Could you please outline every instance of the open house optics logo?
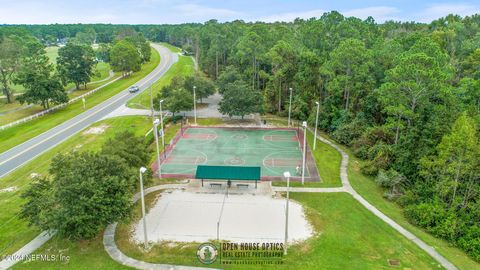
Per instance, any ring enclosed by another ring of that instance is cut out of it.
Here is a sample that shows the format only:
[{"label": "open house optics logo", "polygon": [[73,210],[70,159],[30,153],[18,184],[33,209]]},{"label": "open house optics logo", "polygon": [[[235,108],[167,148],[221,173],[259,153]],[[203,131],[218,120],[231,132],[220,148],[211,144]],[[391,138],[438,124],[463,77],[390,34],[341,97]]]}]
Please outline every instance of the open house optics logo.
[{"label": "open house optics logo", "polygon": [[283,264],[284,247],[284,243],[263,243],[259,242],[255,243],[243,243],[221,242],[218,247],[212,243],[204,243],[199,246],[197,250],[197,259],[204,264],[211,264],[218,260],[220,264],[226,265],[231,264],[248,264],[252,265]]},{"label": "open house optics logo", "polygon": [[218,255],[218,251],[216,246],[214,244],[210,243],[202,243],[197,250],[197,256],[198,260],[204,264],[211,264],[216,261]]}]

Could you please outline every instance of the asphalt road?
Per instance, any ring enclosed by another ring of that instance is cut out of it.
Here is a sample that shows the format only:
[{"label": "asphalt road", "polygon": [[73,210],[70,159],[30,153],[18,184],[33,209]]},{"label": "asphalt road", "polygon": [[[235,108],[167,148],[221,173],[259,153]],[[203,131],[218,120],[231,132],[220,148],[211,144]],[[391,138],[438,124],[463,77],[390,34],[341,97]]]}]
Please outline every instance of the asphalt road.
[{"label": "asphalt road", "polygon": [[152,44],[152,47],[158,51],[161,57],[161,62],[151,73],[136,83],[140,87],[140,91],[134,94],[130,93],[126,89],[100,104],[49,130],[31,139],[0,154],[0,178],[5,176],[16,169],[22,166],[39,155],[50,149],[73,135],[101,119],[141,92],[145,90],[153,83],[161,77],[172,65],[177,57],[166,48],[156,44]]}]

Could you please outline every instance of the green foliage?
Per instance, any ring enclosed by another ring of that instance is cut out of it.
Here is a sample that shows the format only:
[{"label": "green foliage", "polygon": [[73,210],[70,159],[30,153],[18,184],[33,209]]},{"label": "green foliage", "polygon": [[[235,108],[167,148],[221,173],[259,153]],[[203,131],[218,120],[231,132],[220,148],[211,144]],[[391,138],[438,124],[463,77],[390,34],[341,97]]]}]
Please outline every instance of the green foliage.
[{"label": "green foliage", "polygon": [[104,227],[112,222],[121,220],[129,216],[131,211],[131,198],[133,182],[136,178],[127,165],[120,157],[86,153],[59,154],[53,159],[50,170],[52,177],[50,184],[46,179],[41,179],[33,184],[23,195],[27,202],[22,209],[21,216],[29,220],[29,224],[34,224],[45,230],[55,230],[62,237],[74,239],[90,239],[96,236]]},{"label": "green foliage", "polygon": [[135,71],[139,71],[141,67],[141,57],[139,53],[135,47],[132,43],[126,40],[122,40],[115,43],[111,49],[109,54],[110,60],[110,64],[114,71],[121,72],[125,76],[128,72]]},{"label": "green foliage", "polygon": [[21,103],[40,104],[45,108],[49,108],[51,103],[56,104],[63,103],[68,101],[68,97],[63,87],[57,74],[52,74],[53,70],[53,66],[46,55],[44,50],[39,50],[32,55],[25,58],[22,62],[22,66],[15,78],[14,82],[23,85],[25,89],[25,92],[17,98]]},{"label": "green foliage", "polygon": [[392,169],[387,171],[383,170],[380,170],[375,180],[378,185],[386,190],[383,196],[390,200],[394,200],[398,198],[404,194],[407,187],[408,181],[405,176]]},{"label": "green foliage", "polygon": [[150,61],[151,55],[151,51],[149,42],[145,39],[142,33],[135,33],[125,37],[124,41],[125,40],[128,41],[134,45],[138,52],[140,56],[142,63],[144,63]]},{"label": "green foliage", "polygon": [[219,77],[216,81],[217,85],[218,85],[219,91],[222,95],[224,93],[226,88],[229,83],[232,83],[238,80],[242,80],[242,75],[235,66],[227,66],[225,70],[221,73]]},{"label": "green foliage", "polygon": [[10,86],[13,80],[13,74],[17,71],[20,66],[20,61],[23,52],[21,43],[19,39],[14,36],[0,39],[0,80],[2,85],[2,89],[3,93],[6,97],[7,103],[13,103],[13,92]]},{"label": "green foliage", "polygon": [[86,84],[91,80],[92,75],[94,75],[94,69],[96,62],[95,57],[95,53],[91,47],[87,45],[80,45],[72,43],[67,43],[67,45],[58,49],[57,68],[64,84],[65,85],[71,82],[75,83],[77,90],[82,83],[86,88]]},{"label": "green foliage", "polygon": [[110,155],[117,156],[123,159],[130,167],[135,168],[139,168],[143,166],[147,166],[150,160],[152,150],[148,146],[145,142],[144,138],[137,136],[136,137],[134,133],[127,131],[117,133],[113,138],[108,139],[106,143],[103,145],[101,153],[105,155]]},{"label": "green foliage", "polygon": [[84,31],[86,32],[77,32],[74,38],[71,39],[70,42],[75,43],[80,45],[84,45],[91,46],[94,42],[96,38],[96,33],[94,29],[92,28],[88,28]]},{"label": "green foliage", "polygon": [[110,62],[110,55],[111,45],[106,43],[101,43],[95,52],[96,54],[96,58],[100,61],[106,62]]},{"label": "green foliage", "polygon": [[480,154],[478,130],[476,124],[473,119],[464,113],[455,122],[450,133],[443,137],[440,144],[436,148],[436,154],[422,158],[420,174],[422,178],[416,185],[416,190],[406,203],[406,214],[410,221],[423,227],[433,234],[446,239],[463,248],[478,260],[479,259],[478,222],[480,215],[479,209],[480,203]]},{"label": "green foliage", "polygon": [[223,114],[225,114],[231,117],[234,116],[239,116],[243,119],[245,115],[253,113],[257,113],[262,112],[262,101],[260,93],[254,90],[244,82],[240,81],[236,81],[227,85],[222,99],[219,104],[219,111]]},{"label": "green foliage", "polygon": [[201,100],[215,93],[215,86],[213,82],[211,80],[204,76],[197,73],[196,75],[192,76],[186,77],[184,81],[183,87],[188,90],[192,89],[193,92],[194,85],[196,88],[196,98]]}]

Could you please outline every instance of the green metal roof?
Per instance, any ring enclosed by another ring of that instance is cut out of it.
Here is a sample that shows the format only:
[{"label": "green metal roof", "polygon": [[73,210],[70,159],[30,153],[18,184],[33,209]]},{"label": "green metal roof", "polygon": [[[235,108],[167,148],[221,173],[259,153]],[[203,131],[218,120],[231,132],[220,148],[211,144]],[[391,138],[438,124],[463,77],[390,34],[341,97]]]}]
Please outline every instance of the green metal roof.
[{"label": "green metal roof", "polygon": [[261,174],[261,167],[228,166],[215,166],[199,165],[197,167],[196,174],[195,178],[200,179],[213,179],[236,180],[260,180]]}]

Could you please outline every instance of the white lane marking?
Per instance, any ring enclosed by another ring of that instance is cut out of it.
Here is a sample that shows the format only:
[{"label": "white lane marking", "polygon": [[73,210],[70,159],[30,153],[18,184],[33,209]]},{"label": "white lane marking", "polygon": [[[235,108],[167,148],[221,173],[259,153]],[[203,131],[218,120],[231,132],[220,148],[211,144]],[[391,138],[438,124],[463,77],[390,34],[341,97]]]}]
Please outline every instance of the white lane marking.
[{"label": "white lane marking", "polygon": [[[70,128],[75,125],[87,119],[96,114],[103,109],[111,105],[116,102],[121,98],[122,98],[130,93],[126,93],[119,98],[118,98],[122,92],[119,93],[106,101],[96,106],[105,105],[97,111],[92,114],[81,120],[76,122],[68,127],[65,128],[52,135],[38,143],[34,145],[29,147],[21,152],[10,158],[0,163],[1,165],[31,149],[35,147],[39,144],[57,135],[65,130]],[[59,141],[48,147],[43,151],[35,155],[30,157],[30,158],[27,162],[33,159],[43,153],[49,150],[65,140],[77,133],[72,133],[64,138],[63,140]],[[24,165],[26,162],[25,162],[9,170],[0,176],[0,178],[4,177],[11,172]],[[116,100],[108,104],[104,104],[114,99]],[[89,110],[94,110],[97,108],[95,107]],[[155,75],[159,73],[161,70],[159,70]],[[168,57],[170,59],[171,52]],[[40,135],[47,133],[47,131]],[[163,69],[165,65],[161,68]],[[29,141],[22,143],[23,144]],[[11,150],[6,150],[9,151]]]},{"label": "white lane marking", "polygon": [[51,135],[46,138],[27,148],[23,150],[9,158],[1,162],[0,161],[0,165],[2,165],[7,162],[13,159],[39,145],[50,139],[55,136],[71,128],[76,125],[81,123],[90,118],[94,116],[100,112],[104,109],[114,104],[114,103],[128,95],[128,93],[124,93],[123,95],[117,95],[115,100],[109,104],[104,104],[106,105],[102,107],[97,110],[84,118],[70,125]]}]

